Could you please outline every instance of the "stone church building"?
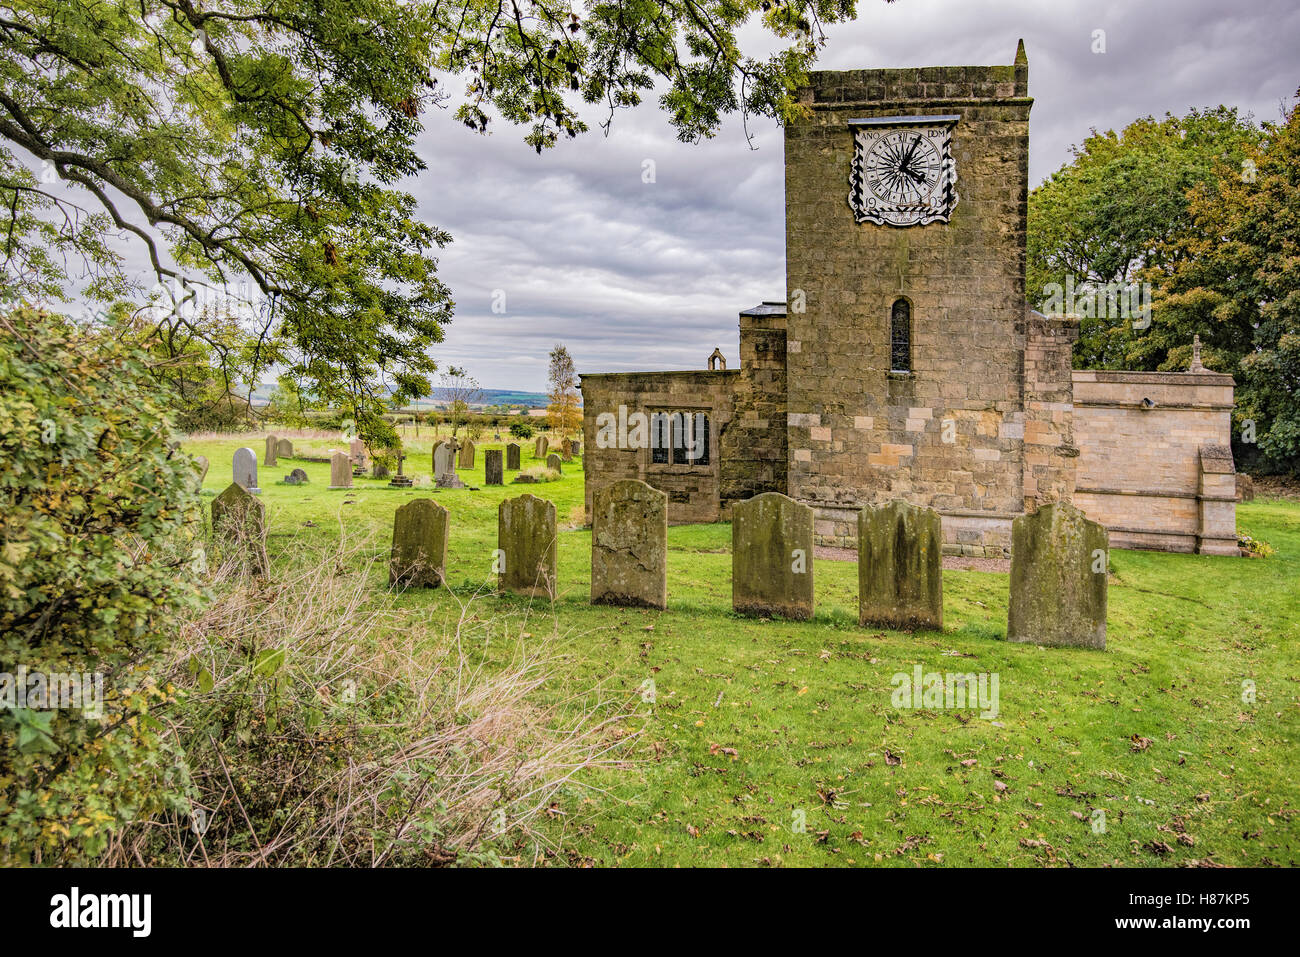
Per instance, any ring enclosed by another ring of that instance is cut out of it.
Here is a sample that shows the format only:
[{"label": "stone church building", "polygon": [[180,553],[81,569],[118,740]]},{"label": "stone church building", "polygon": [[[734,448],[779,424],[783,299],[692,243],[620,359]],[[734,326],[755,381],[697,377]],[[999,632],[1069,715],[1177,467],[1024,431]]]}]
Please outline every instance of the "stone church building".
[{"label": "stone church building", "polygon": [[853,546],[858,508],[899,498],[940,511],[947,554],[1009,555],[1011,520],[1047,501],[1066,499],[1109,528],[1113,546],[1236,555],[1235,478],[1229,443],[1234,379],[1200,367],[1177,373],[1071,371],[1071,347],[1078,334],[1077,318],[1042,316],[1027,306],[1025,267],[1029,116],[1028,65],[1022,44],[1012,65],[817,72],[800,95],[810,114],[785,128],[786,301],[764,303],[739,313],[740,369],[728,369],[717,349],[700,370],[582,375],[587,510],[596,486],[623,478],[638,478],[667,492],[672,522],[707,522],[727,518],[732,503],[766,491],[782,492],[815,508],[818,542]]}]

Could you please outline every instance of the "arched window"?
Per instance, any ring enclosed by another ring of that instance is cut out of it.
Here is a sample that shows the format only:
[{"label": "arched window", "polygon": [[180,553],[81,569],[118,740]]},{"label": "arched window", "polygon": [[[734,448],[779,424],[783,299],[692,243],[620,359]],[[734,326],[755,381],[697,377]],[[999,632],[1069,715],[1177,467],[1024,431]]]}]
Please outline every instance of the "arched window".
[{"label": "arched window", "polygon": [[911,311],[909,301],[901,298],[894,302],[891,313],[890,331],[891,335],[891,372],[912,372],[911,339]]}]

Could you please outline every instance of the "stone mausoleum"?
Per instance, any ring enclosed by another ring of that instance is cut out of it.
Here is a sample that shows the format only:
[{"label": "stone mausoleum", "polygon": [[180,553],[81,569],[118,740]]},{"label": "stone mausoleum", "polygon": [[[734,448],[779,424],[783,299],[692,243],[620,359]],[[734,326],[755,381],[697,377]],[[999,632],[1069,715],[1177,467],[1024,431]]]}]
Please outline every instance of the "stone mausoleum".
[{"label": "stone mausoleum", "polygon": [[787,299],[746,309],[739,315],[740,369],[727,369],[718,349],[700,370],[582,375],[587,511],[595,487],[624,478],[640,479],[668,494],[670,522],[725,520],[733,503],[770,490],[784,493],[815,508],[818,542],[853,546],[858,508],[899,498],[941,512],[945,553],[985,556],[1009,554],[1011,519],[1049,501],[1068,500],[1108,528],[1113,546],[1236,555],[1235,478],[1229,443],[1234,380],[1200,366],[1174,373],[1071,371],[1071,347],[1078,334],[1077,318],[1041,316],[1026,305],[1025,260],[1029,125],[1028,66],[1022,43],[1012,65],[818,72],[800,95],[809,115],[785,128]]}]

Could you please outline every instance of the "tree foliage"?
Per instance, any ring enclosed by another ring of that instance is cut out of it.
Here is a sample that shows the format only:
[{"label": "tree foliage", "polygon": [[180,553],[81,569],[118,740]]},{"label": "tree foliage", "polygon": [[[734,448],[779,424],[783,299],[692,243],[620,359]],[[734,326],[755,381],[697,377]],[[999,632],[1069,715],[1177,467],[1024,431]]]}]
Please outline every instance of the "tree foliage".
[{"label": "tree foliage", "polygon": [[162,726],[151,714],[170,694],[154,680],[150,666],[200,600],[195,551],[202,525],[197,506],[198,475],[192,460],[170,446],[170,424],[152,393],[148,356],[108,329],[87,333],[45,313],[22,309],[0,317],[0,538],[0,673],[25,685],[18,675],[101,674],[103,694],[98,718],[79,708],[41,707],[42,701],[0,709],[0,862],[73,863],[94,859],[118,825],[166,806],[182,808],[183,768],[160,745]]},{"label": "tree foliage", "polygon": [[564,345],[556,344],[549,355],[547,416],[550,427],[562,433],[572,433],[582,427],[582,413],[577,385],[578,380],[573,359]]},{"label": "tree foliage", "polygon": [[[584,8],[553,0],[17,0],[0,11],[0,217],[7,283],[30,300],[58,298],[79,280],[86,294],[107,301],[145,298],[162,342],[202,338],[222,379],[233,385],[256,382],[272,366],[297,378],[318,402],[347,409],[368,439],[391,442],[383,410],[427,393],[436,364],[430,353],[452,315],[452,296],[436,275],[436,252],[451,236],[418,218],[413,197],[399,186],[424,168],[414,141],[432,107],[484,132],[494,116],[528,127],[525,140],[539,151],[588,128],[577,112],[586,103],[613,110],[635,106],[658,82],[661,105],[683,140],[711,136],[728,112],[786,118],[798,110],[793,93],[823,42],[822,25],[854,17],[854,0],[592,0]],[[186,304],[229,295],[243,284],[240,338],[231,342]],[[145,281],[129,273],[113,232],[131,237],[147,252],[153,274]],[[744,54],[736,34],[757,20],[779,49],[766,58]],[[66,263],[80,259],[85,275],[68,277]],[[465,81],[462,94],[445,89],[450,76]]]}]

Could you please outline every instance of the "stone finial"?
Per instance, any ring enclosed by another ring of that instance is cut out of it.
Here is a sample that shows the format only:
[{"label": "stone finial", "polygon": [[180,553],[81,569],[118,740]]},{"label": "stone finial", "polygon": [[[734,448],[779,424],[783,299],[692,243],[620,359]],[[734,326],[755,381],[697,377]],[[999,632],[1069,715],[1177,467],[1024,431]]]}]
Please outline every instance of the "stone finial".
[{"label": "stone finial", "polygon": [[1201,343],[1199,334],[1195,334],[1193,342],[1193,356],[1189,371],[1194,372],[1199,372],[1208,371],[1201,361]]},{"label": "stone finial", "polygon": [[719,348],[715,347],[714,351],[707,360],[708,370],[713,371],[719,370],[726,371],[726,360]]},{"label": "stone finial", "polygon": [[1016,53],[1013,65],[1027,65],[1027,56],[1023,38],[1019,39]]}]

